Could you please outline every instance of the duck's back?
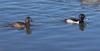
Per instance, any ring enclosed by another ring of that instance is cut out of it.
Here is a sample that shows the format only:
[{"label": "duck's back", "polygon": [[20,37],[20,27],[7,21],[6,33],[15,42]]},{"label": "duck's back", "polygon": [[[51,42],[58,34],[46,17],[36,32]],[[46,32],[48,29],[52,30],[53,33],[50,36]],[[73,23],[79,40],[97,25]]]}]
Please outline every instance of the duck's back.
[{"label": "duck's back", "polygon": [[23,22],[15,22],[11,24],[11,26],[17,29],[21,29],[25,28],[25,23]]}]

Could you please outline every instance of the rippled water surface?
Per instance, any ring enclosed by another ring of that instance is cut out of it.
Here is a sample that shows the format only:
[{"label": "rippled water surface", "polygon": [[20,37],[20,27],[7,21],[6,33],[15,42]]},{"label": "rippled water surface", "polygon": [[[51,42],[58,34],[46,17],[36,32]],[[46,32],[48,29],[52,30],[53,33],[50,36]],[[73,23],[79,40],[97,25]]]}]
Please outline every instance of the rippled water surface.
[{"label": "rippled water surface", "polygon": [[[100,51],[100,6],[98,5],[89,6],[81,4],[81,2],[77,0],[0,0],[0,34],[0,51]],[[9,27],[2,27],[10,23],[18,21],[24,21],[24,19],[28,16],[30,16],[31,17],[33,21],[32,24],[33,26],[31,28],[32,34],[28,34],[24,31],[26,30],[19,30]],[[87,22],[84,28],[84,31],[81,31],[79,25],[68,24],[64,23],[64,19],[66,18],[73,17],[78,17],[80,13],[84,13],[86,16],[86,22]]]}]

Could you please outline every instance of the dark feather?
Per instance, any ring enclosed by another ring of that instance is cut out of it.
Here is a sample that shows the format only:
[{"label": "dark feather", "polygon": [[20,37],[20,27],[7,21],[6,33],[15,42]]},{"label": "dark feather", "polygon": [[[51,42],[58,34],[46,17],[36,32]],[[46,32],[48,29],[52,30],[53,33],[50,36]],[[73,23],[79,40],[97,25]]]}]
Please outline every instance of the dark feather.
[{"label": "dark feather", "polygon": [[79,19],[73,18],[68,18],[74,21],[79,21]]}]

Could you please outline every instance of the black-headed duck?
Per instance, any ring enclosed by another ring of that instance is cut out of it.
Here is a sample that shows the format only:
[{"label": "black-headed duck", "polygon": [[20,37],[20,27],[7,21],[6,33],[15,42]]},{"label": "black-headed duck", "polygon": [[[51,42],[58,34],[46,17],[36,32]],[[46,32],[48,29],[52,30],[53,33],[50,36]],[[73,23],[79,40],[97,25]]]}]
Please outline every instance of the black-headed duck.
[{"label": "black-headed duck", "polygon": [[75,24],[84,23],[85,15],[84,14],[80,14],[79,16],[79,20],[78,18],[70,18],[63,20],[67,23]]}]

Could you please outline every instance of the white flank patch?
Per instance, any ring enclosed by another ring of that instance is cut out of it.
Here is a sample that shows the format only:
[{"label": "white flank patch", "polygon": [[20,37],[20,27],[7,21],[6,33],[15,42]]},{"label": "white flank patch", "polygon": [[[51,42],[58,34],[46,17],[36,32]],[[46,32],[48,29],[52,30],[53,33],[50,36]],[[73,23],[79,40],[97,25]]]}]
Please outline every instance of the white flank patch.
[{"label": "white flank patch", "polygon": [[66,22],[72,24],[79,24],[79,21],[72,21],[71,19],[67,19]]}]

